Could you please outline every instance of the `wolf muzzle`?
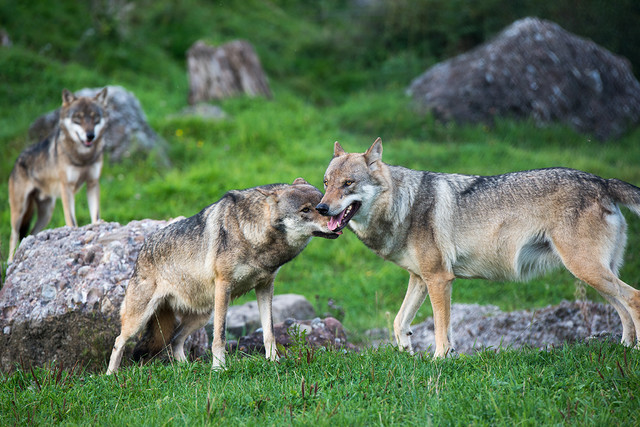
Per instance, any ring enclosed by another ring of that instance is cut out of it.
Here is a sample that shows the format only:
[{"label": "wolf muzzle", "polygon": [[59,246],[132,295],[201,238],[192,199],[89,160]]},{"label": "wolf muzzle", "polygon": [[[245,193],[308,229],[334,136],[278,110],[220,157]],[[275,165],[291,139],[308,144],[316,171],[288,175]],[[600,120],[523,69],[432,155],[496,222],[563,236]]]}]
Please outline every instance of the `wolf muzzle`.
[{"label": "wolf muzzle", "polygon": [[325,203],[321,203],[316,206],[316,210],[322,215],[325,216],[329,216],[329,206]]}]

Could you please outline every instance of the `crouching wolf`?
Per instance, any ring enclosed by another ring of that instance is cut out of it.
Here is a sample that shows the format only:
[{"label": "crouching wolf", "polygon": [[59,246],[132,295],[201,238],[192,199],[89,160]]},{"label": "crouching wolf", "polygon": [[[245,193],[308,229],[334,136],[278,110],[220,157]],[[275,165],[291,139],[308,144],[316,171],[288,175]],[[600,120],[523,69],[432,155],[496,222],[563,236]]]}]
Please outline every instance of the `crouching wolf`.
[{"label": "crouching wolf", "polygon": [[183,345],[186,338],[205,324],[214,309],[213,368],[223,367],[225,359],[225,324],[229,300],[255,289],[263,331],[267,359],[276,360],[276,348],[272,320],[273,282],[279,268],[299,254],[314,236],[332,239],[339,235],[328,230],[326,218],[319,214],[315,208],[322,196],[321,192],[301,178],[297,178],[292,185],[274,184],[238,191],[230,191],[217,202],[205,208],[196,215],[171,224],[148,237],[140,251],[121,309],[121,333],[116,339],[107,371],[107,375],[118,369],[126,341],[146,326],[146,332],[134,351],[134,356],[153,356],[170,344],[175,359],[186,360]]},{"label": "crouching wolf", "polygon": [[14,252],[20,240],[28,234],[31,220],[37,209],[37,219],[30,233],[35,234],[42,230],[50,221],[57,197],[61,196],[66,226],[77,226],[74,202],[74,195],[86,181],[87,195],[92,224],[99,220],[99,182],[103,161],[104,142],[102,138],[107,119],[105,112],[107,89],[105,88],[92,98],[77,97],[65,88],[62,93],[62,106],[59,112],[59,122],[48,138],[29,147],[20,154],[10,175],[9,182],[9,195],[11,222],[10,248],[8,262],[12,261]]},{"label": "crouching wolf", "polygon": [[406,269],[411,274],[406,295],[394,322],[394,332],[399,348],[412,351],[410,325],[428,293],[433,309],[435,328],[435,357],[445,357],[451,348],[449,336],[451,293],[453,278],[483,278],[493,280],[524,280],[562,264],[575,276],[594,288],[613,305],[621,319],[623,328],[622,342],[630,347],[640,336],[640,292],[620,280],[616,275],[622,263],[626,237],[626,223],[618,205],[625,205],[640,216],[640,188],[616,179],[604,179],[588,173],[564,168],[555,168],[517,172],[494,176],[473,176],[417,171],[382,163],[382,144],[379,137],[365,153],[346,153],[337,141],[334,147],[334,155],[324,175],[325,194],[316,210],[329,217],[328,228],[337,233],[347,225],[363,243],[380,256]]}]

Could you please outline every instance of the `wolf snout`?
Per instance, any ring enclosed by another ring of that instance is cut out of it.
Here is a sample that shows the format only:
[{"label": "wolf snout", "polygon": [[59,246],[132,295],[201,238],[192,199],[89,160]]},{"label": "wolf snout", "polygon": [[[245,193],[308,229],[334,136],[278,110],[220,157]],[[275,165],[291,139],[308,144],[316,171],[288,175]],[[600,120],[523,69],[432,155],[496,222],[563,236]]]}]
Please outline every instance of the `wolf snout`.
[{"label": "wolf snout", "polygon": [[321,203],[316,206],[316,209],[321,215],[328,216],[329,210],[329,206],[325,203]]},{"label": "wolf snout", "polygon": [[95,133],[93,132],[87,132],[86,137],[87,141],[91,142],[92,141],[95,139]]}]

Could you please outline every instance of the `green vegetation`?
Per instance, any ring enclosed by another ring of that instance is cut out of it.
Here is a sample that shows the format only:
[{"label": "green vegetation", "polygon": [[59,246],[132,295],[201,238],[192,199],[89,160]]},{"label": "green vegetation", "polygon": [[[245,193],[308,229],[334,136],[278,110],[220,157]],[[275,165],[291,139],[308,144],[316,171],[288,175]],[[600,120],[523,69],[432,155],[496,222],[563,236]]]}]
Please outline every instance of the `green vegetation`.
[{"label": "green vegetation", "polygon": [[81,424],[126,425],[142,423],[146,425],[426,425],[637,425],[640,421],[637,401],[640,388],[640,359],[636,352],[611,344],[593,342],[549,351],[528,350],[500,352],[486,351],[471,357],[433,361],[423,355],[411,356],[388,347],[359,354],[312,350],[295,346],[280,363],[271,363],[259,357],[230,358],[227,371],[212,372],[208,363],[197,362],[171,365],[156,363],[149,366],[129,368],[115,376],[91,375],[81,372],[65,372],[56,367],[21,370],[10,377],[0,376],[0,424],[5,425]]},{"label": "green vegetation", "polygon": [[[444,172],[488,174],[550,166],[567,166],[640,184],[640,130],[604,145],[559,125],[540,129],[531,123],[497,122],[494,127],[445,125],[415,114],[403,92],[409,81],[437,61],[486,39],[516,18],[535,12],[530,1],[524,7],[497,0],[481,3],[454,1],[380,2],[381,10],[366,13],[336,0],[319,2],[290,0],[227,2],[184,1],[88,2],[35,0],[28,2],[0,2],[0,21],[14,42],[12,48],[0,48],[0,181],[6,182],[17,155],[27,144],[27,127],[38,116],[60,105],[62,87],[74,90],[111,84],[124,86],[139,98],[152,127],[168,142],[171,167],[161,166],[155,157],[134,156],[117,165],[106,162],[102,178],[102,219],[124,223],[134,219],[189,216],[221,197],[228,189],[291,181],[300,175],[319,188],[336,139],[349,151],[364,151],[378,135],[383,138],[386,163]],[[560,348],[551,352],[517,351],[435,362],[386,349],[355,354],[315,351],[311,361],[292,353],[281,364],[271,365],[258,358],[232,358],[227,372],[210,374],[207,363],[125,369],[118,379],[58,370],[55,366],[0,377],[0,423],[132,423],[141,418],[146,424],[173,423],[318,423],[522,424],[540,423],[637,424],[638,355],[615,345],[595,344]],[[372,255],[349,231],[336,241],[314,239],[302,255],[280,270],[275,293],[302,293],[324,314],[330,297],[345,310],[344,323],[352,340],[361,341],[366,328],[385,327],[401,305],[408,277],[405,271]],[[198,38],[217,44],[238,38],[252,42],[270,79],[274,100],[236,98],[219,103],[232,119],[222,121],[170,117],[186,105],[188,86],[184,54]],[[555,272],[527,284],[461,280],[454,284],[453,301],[497,305],[506,310],[533,308],[574,298],[575,279],[567,272]],[[615,49],[619,41],[592,22],[598,1],[572,15],[569,1],[544,1],[538,14],[563,24],[562,16],[572,16],[567,28]],[[621,277],[635,288],[640,281],[640,220],[629,214],[629,247]],[[0,192],[0,257],[4,273],[9,234],[9,211],[6,189]],[[607,8],[608,29],[638,15],[635,3],[625,0]],[[80,225],[90,222],[83,189],[75,202]],[[65,225],[59,202],[50,228]],[[416,322],[431,315],[430,303],[424,303]],[[625,37],[634,37],[637,25],[630,25]]]}]

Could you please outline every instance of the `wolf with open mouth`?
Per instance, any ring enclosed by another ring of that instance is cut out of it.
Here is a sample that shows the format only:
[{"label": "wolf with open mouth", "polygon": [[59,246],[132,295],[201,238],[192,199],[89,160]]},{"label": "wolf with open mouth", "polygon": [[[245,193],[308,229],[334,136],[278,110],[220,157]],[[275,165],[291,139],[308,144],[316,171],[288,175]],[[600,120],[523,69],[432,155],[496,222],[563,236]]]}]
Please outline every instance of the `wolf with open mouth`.
[{"label": "wolf with open mouth", "polygon": [[482,278],[492,280],[526,280],[563,264],[572,274],[594,288],[613,305],[622,320],[624,345],[632,346],[640,336],[640,292],[619,279],[617,273],[622,264],[626,235],[626,223],[618,205],[624,205],[640,216],[640,188],[616,179],[604,179],[586,172],[565,168],[554,168],[514,172],[493,176],[462,175],[412,170],[382,162],[382,144],[379,137],[365,153],[347,153],[336,141],[333,156],[324,175],[325,194],[316,208],[319,213],[329,217],[327,227],[336,234],[348,226],[366,246],[385,259],[393,262],[411,273],[404,301],[394,321],[394,332],[399,348],[411,351],[411,323],[428,293],[433,308],[435,335],[435,357],[445,357],[452,347],[449,338],[450,311],[452,282],[456,278]]}]

